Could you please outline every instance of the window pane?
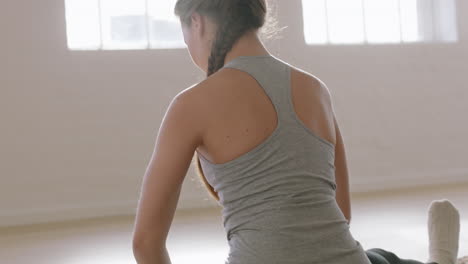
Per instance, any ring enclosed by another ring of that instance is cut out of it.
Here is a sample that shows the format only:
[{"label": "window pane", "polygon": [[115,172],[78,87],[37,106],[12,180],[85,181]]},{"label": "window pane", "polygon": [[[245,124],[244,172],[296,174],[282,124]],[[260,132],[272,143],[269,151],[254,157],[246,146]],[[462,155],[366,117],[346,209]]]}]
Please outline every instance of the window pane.
[{"label": "window pane", "polygon": [[328,19],[330,39],[331,43],[362,43],[364,40],[363,15],[362,4],[362,0],[327,0],[326,2],[328,14]]},{"label": "window pane", "polygon": [[65,0],[66,16],[67,40],[68,49],[98,49],[100,45],[99,19],[98,2],[95,0]]},{"label": "window pane", "polygon": [[433,0],[434,26],[434,32],[436,40],[446,42],[457,42],[458,40],[457,17],[455,0]]},{"label": "window pane", "polygon": [[366,33],[368,42],[373,43],[392,43],[401,42],[399,10],[399,0],[364,0]]},{"label": "window pane", "polygon": [[421,39],[419,35],[418,23],[418,19],[417,0],[400,0],[400,12],[401,16],[402,34],[402,38],[404,42],[413,42],[418,41]]},{"label": "window pane", "polygon": [[149,18],[149,34],[151,47],[158,48],[178,48],[185,47],[179,19],[174,14],[174,7],[177,0],[149,0],[148,6]]},{"label": "window pane", "polygon": [[146,5],[145,0],[101,0],[103,49],[143,49],[148,47],[147,21],[146,18]]},{"label": "window pane", "polygon": [[303,8],[304,26],[305,39],[307,44],[324,44],[328,42],[327,29],[326,7],[325,2],[327,0],[303,0],[302,3]]},{"label": "window pane", "polygon": [[434,38],[433,29],[433,21],[434,21],[432,8],[433,8],[432,4],[432,0],[418,0],[417,2],[418,18],[419,29],[419,34],[421,37],[421,41],[426,42],[432,42]]},{"label": "window pane", "polygon": [[450,42],[458,42],[456,0],[302,0],[305,39],[307,44],[315,44],[334,43],[338,44],[353,43],[361,43],[365,40],[371,43],[431,42],[437,41]]}]

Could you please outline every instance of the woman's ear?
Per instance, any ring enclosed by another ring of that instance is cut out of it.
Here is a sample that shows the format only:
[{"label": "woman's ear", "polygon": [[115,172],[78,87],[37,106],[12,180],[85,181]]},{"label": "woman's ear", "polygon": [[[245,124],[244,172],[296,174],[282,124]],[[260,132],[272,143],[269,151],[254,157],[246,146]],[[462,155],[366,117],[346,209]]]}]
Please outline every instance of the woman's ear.
[{"label": "woman's ear", "polygon": [[191,16],[192,28],[193,29],[195,34],[201,38],[205,33],[206,30],[204,29],[206,28],[205,23],[205,17],[204,17],[197,12],[193,12]]}]

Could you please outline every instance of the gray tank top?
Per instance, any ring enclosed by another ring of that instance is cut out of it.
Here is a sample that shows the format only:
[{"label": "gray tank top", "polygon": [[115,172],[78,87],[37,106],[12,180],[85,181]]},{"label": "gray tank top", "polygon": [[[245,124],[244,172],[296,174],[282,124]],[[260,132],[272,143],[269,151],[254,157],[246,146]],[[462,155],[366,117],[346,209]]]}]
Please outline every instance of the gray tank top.
[{"label": "gray tank top", "polygon": [[265,56],[241,56],[230,61],[223,67],[237,69],[247,73],[256,79],[273,103],[278,117],[277,126],[270,136],[248,152],[226,163],[214,164],[199,154],[201,165],[207,180],[219,196],[224,226],[229,246],[229,254],[224,264],[314,264],[370,264],[361,244],[352,237],[346,220],[335,199],[335,189],[334,144],[318,136],[305,126],[295,113],[292,101],[290,81],[291,70],[290,65],[273,56]]}]

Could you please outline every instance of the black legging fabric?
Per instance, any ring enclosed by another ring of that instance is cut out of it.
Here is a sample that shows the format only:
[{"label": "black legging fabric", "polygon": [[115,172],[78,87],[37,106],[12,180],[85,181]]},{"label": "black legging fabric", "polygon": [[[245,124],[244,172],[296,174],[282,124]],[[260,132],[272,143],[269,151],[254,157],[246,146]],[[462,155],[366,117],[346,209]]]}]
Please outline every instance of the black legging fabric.
[{"label": "black legging fabric", "polygon": [[372,264],[439,264],[435,262],[425,263],[419,261],[407,259],[401,259],[396,255],[393,253],[380,248],[372,248],[365,251],[369,259]]}]

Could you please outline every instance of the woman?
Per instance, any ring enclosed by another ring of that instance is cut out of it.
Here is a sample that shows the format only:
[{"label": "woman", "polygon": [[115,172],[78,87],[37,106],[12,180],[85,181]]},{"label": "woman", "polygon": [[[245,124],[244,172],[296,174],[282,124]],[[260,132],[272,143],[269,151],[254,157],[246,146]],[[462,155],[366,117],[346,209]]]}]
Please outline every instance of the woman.
[{"label": "woman", "polygon": [[[349,230],[351,210],[344,144],[335,117],[330,94],[326,86],[321,80],[270,55],[258,37],[258,30],[264,25],[267,8],[265,0],[178,0],[174,11],[181,21],[184,38],[193,62],[208,75],[206,80],[178,94],[170,104],[160,129],[153,154],[145,175],[136,220],[133,245],[134,254],[139,264],[148,263],[166,264],[170,262],[165,243],[180,193],[180,188],[194,154],[199,175],[214,198],[222,205],[223,221],[230,249],[226,264],[296,263],[358,264],[379,263],[422,263],[411,260],[401,260],[393,253],[380,249],[363,250],[360,243],[354,239]],[[431,244],[430,263],[453,264],[458,250],[458,212],[449,201],[434,201],[430,209]],[[441,242],[450,239],[449,248],[443,248]],[[441,232],[440,225],[449,226],[450,231]]]}]

